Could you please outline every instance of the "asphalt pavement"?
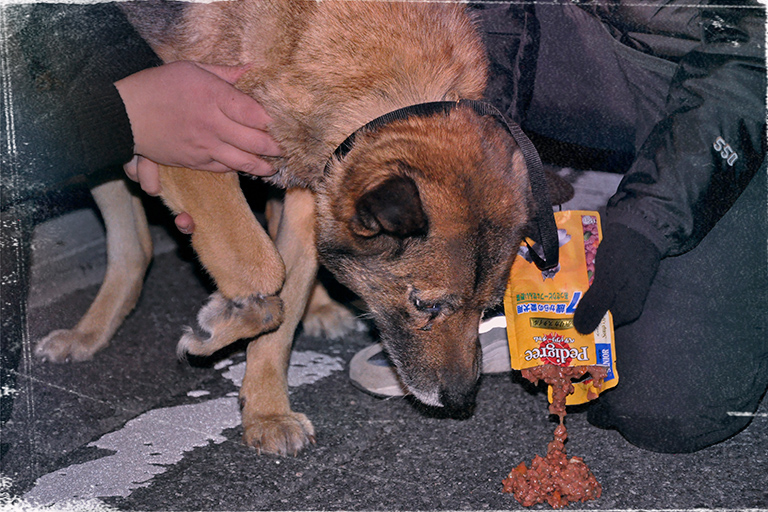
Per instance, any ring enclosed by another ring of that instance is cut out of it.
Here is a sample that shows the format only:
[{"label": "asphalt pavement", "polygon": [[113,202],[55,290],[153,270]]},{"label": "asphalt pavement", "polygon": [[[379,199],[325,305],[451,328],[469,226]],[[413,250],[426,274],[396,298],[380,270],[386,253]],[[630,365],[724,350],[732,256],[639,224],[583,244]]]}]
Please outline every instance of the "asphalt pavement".
[{"label": "asphalt pavement", "polygon": [[[483,377],[474,415],[462,420],[434,416],[407,398],[381,400],[364,394],[349,383],[347,371],[353,354],[375,341],[375,331],[354,332],[342,340],[318,339],[299,332],[295,345],[290,377],[292,407],[313,419],[318,443],[293,458],[260,455],[243,444],[236,396],[245,361],[242,345],[206,361],[180,362],[174,351],[183,327],[194,323],[196,313],[211,291],[184,239],[166,228],[167,218],[153,227],[157,249],[139,305],[118,331],[111,345],[89,362],[59,365],[38,361],[28,349],[20,367],[12,419],[2,427],[2,442],[9,445],[0,466],[0,509],[108,510],[498,510],[522,508],[511,495],[502,493],[502,480],[514,466],[544,452],[556,425],[547,412],[546,390],[525,384],[515,372]],[[568,412],[568,454],[582,456],[604,488],[599,500],[568,507],[572,509],[768,509],[768,405],[764,402],[748,429],[720,444],[693,454],[668,455],[645,451],[628,444],[618,433],[589,426],[583,409]],[[96,294],[104,257],[97,217],[86,208],[38,228],[29,311],[29,339],[34,341],[53,329],[73,326]],[[617,185],[616,175],[562,171],[577,185],[577,198],[565,207],[597,208]]]}]

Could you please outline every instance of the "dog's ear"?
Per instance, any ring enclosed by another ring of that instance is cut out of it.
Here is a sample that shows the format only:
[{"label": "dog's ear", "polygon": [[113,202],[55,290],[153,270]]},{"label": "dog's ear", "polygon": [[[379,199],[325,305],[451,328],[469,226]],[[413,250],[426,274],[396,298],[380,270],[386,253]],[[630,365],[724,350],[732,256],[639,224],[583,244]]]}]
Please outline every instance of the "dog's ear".
[{"label": "dog's ear", "polygon": [[423,208],[417,186],[412,179],[402,176],[393,176],[368,190],[360,196],[355,205],[356,214],[352,223],[352,230],[358,235],[364,237],[371,237],[381,234],[386,234],[400,238],[404,238],[426,234],[428,227],[428,220]]}]

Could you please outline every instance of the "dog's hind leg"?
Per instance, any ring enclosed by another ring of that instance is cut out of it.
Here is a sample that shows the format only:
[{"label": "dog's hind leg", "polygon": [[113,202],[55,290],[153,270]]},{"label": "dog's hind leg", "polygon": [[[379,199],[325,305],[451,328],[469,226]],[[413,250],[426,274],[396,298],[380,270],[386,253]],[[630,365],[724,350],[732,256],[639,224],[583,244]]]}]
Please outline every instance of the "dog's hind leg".
[{"label": "dog's hind leg", "polygon": [[263,452],[285,455],[295,454],[308,444],[314,442],[314,428],[305,415],[291,411],[288,395],[287,373],[295,330],[304,313],[309,295],[316,277],[318,264],[314,241],[314,196],[310,191],[302,189],[291,189],[286,192],[284,209],[276,239],[276,245],[286,265],[286,281],[280,295],[284,306],[284,319],[278,330],[264,335],[251,342],[247,349],[246,372],[240,393],[245,443]]},{"label": "dog's hind leg", "polygon": [[115,332],[135,305],[141,292],[144,275],[152,256],[152,243],[143,207],[139,198],[130,192],[125,181],[121,179],[94,186],[92,193],[105,224],[107,245],[107,267],[105,277],[97,296],[86,313],[72,330],[55,330],[37,343],[36,354],[44,359],[55,362],[88,360],[99,350],[108,344]]},{"label": "dog's hind leg", "polygon": [[268,235],[257,221],[242,193],[236,173],[214,173],[162,166],[160,173],[163,200],[175,213],[188,212],[195,222],[192,244],[200,261],[214,280],[218,289],[198,314],[199,333],[189,328],[178,343],[178,354],[209,355],[239,339],[253,337],[276,328],[282,319],[282,303],[277,295],[282,287],[285,275],[283,262]]}]

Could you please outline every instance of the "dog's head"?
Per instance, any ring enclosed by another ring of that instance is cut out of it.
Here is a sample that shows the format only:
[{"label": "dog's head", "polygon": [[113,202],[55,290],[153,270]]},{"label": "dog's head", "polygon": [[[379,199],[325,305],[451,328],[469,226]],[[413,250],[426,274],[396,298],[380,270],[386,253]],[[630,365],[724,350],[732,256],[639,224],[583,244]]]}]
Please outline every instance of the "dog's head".
[{"label": "dog's head", "polygon": [[318,247],[323,263],[344,283],[364,299],[374,318],[384,344],[402,380],[415,397],[429,405],[465,409],[473,404],[481,363],[478,327],[482,312],[502,301],[510,268],[530,219],[530,188],[524,158],[509,132],[492,116],[480,116],[468,108],[455,108],[449,112],[397,121],[357,137],[345,159],[331,162],[327,178],[318,193]]}]

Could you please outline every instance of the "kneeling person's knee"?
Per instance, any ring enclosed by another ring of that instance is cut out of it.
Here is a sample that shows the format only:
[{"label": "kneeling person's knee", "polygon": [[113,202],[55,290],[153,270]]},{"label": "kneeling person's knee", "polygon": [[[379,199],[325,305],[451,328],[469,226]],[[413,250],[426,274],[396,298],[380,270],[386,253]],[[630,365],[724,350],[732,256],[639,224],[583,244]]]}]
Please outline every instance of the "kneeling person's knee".
[{"label": "kneeling person's knee", "polygon": [[615,429],[630,443],[640,448],[660,453],[688,453],[697,451],[725,440],[739,432],[749,425],[752,415],[748,413],[736,413],[732,411],[718,411],[710,410],[705,413],[697,412],[648,412],[625,410],[612,407],[609,403],[603,404],[597,402],[588,411],[588,421],[598,427]]}]

